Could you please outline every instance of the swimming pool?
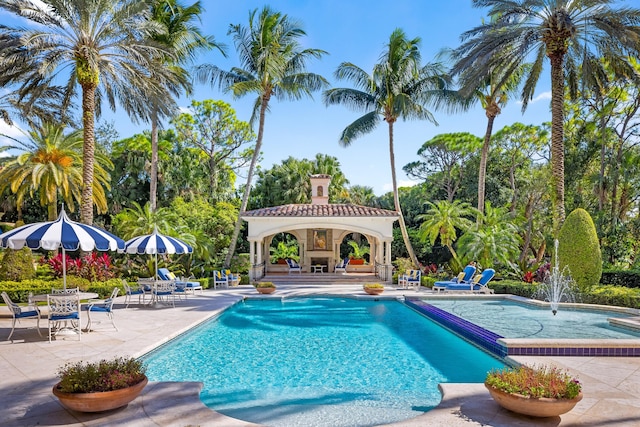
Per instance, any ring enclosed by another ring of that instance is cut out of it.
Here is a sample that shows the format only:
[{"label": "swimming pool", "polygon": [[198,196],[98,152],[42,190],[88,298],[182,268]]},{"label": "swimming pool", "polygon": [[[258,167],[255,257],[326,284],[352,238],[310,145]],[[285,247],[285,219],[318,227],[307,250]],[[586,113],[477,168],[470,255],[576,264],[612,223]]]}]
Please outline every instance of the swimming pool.
[{"label": "swimming pool", "polygon": [[637,323],[631,316],[638,316],[638,311],[629,309],[611,310],[602,310],[602,306],[595,306],[590,309],[588,305],[580,304],[562,307],[554,317],[550,309],[537,306],[542,302],[512,296],[478,297],[434,297],[406,300],[408,305],[438,323],[499,357],[523,355],[542,356],[601,356],[640,357],[640,331]]},{"label": "swimming pool", "polygon": [[148,375],[151,381],[200,381],[205,383],[200,398],[210,408],[234,418],[272,426],[371,426],[413,418],[437,405],[441,399],[438,382],[482,382],[488,370],[505,367],[502,362],[437,325],[397,301],[359,301],[347,298],[302,298],[283,300],[248,300],[233,306],[214,319],[144,357]]}]

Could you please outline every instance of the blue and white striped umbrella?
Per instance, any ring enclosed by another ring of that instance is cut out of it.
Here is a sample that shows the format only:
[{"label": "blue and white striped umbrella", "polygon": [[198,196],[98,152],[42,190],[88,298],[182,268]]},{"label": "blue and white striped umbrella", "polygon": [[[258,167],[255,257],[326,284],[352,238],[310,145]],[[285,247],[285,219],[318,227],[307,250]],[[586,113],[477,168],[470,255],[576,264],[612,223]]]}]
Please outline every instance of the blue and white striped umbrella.
[{"label": "blue and white striped umbrella", "polygon": [[158,254],[176,254],[193,253],[193,248],[189,245],[176,238],[160,234],[155,229],[152,234],[135,237],[127,241],[125,245],[125,252],[131,254],[152,254],[156,255],[155,259],[156,269],[156,277],[158,268],[157,257]]},{"label": "blue and white striped umbrella", "polygon": [[66,289],[66,250],[73,250],[91,251],[95,249],[102,251],[125,250],[125,241],[100,228],[72,221],[67,217],[66,212],[62,209],[57,220],[25,225],[13,230],[0,234],[0,247],[19,250],[26,246],[32,249],[57,250],[62,247],[63,275],[63,282]]}]

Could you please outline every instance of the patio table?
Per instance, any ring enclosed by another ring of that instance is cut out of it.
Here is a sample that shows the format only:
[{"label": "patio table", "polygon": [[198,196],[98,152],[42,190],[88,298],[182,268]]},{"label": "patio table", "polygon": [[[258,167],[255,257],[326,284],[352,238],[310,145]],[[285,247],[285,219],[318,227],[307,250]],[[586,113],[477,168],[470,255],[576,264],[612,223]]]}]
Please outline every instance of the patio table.
[{"label": "patio table", "polygon": [[325,265],[311,265],[314,274],[317,273],[324,273],[324,268],[327,266]]}]

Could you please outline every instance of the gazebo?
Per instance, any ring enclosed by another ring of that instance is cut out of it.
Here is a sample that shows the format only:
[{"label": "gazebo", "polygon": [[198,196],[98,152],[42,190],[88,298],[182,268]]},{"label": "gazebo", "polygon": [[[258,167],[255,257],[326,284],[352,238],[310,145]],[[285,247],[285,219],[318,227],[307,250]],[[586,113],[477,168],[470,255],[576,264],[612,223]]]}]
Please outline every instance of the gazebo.
[{"label": "gazebo", "polygon": [[340,246],[344,238],[351,233],[360,233],[370,244],[370,261],[368,265],[358,266],[349,266],[349,271],[368,272],[377,274],[382,281],[390,282],[392,278],[391,249],[393,223],[400,218],[396,211],[349,204],[333,204],[328,202],[328,188],[332,176],[322,174],[311,176],[312,204],[292,204],[247,211],[241,214],[241,218],[248,223],[248,240],[250,244],[250,280],[260,280],[267,272],[281,271],[282,267],[269,264],[269,249],[273,237],[279,233],[286,232],[291,234],[298,240],[300,261],[303,272],[310,272],[311,265],[326,265],[328,272],[333,272],[335,265],[340,261]]}]

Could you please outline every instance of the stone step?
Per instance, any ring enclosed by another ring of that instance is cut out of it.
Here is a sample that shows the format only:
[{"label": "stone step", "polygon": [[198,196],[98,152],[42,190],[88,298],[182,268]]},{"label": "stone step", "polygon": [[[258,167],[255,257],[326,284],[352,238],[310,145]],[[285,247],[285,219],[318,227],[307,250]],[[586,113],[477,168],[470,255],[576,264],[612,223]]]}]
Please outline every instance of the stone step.
[{"label": "stone step", "polygon": [[328,273],[320,274],[304,273],[300,274],[296,273],[290,274],[268,274],[259,281],[264,282],[268,281],[277,284],[306,284],[321,285],[344,284],[354,284],[375,283],[379,283],[380,279],[376,276],[372,274],[338,274]]}]

